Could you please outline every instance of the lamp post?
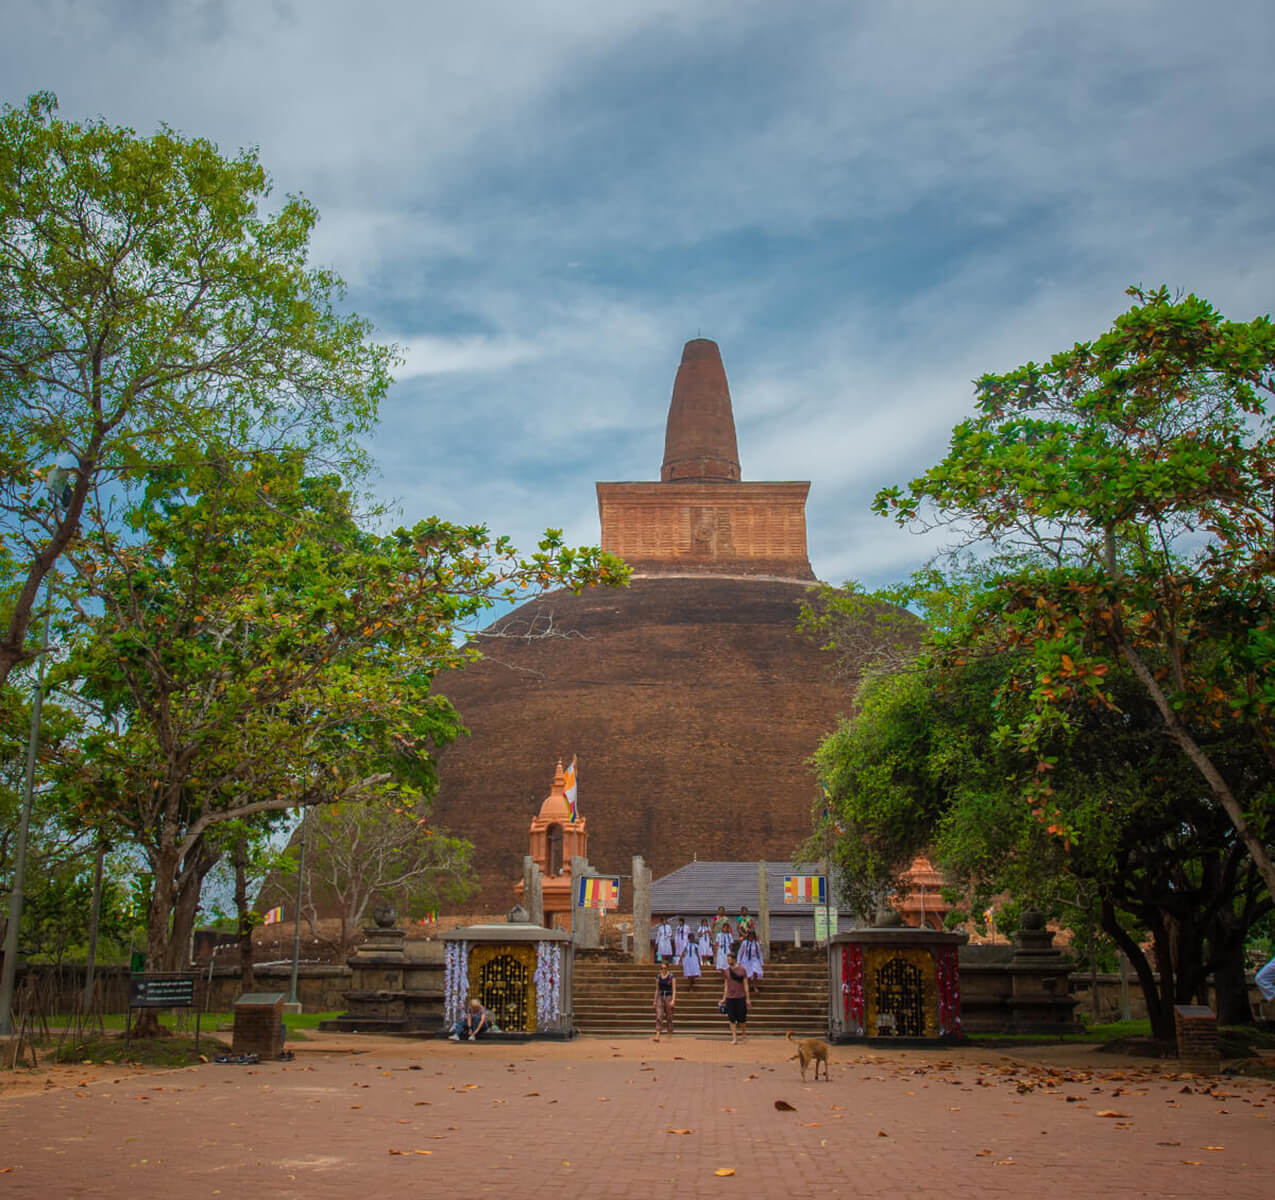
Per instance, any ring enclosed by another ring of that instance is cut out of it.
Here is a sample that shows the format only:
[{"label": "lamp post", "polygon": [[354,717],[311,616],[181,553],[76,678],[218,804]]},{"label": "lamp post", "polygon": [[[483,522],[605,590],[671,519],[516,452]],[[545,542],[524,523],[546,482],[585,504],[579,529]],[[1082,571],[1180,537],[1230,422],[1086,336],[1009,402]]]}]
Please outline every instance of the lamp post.
[{"label": "lamp post", "polygon": [[306,837],[309,807],[303,807],[300,834],[300,842],[294,928],[293,951],[291,973],[290,1002],[294,1004],[298,1003],[298,991],[301,915],[303,881],[305,865]]}]

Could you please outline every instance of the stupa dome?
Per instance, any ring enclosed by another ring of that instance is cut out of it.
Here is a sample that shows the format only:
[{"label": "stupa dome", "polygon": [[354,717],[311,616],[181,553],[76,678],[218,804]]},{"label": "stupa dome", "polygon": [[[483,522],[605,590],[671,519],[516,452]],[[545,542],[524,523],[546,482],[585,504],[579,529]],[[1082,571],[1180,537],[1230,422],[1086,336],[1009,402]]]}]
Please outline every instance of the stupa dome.
[{"label": "stupa dome", "polygon": [[804,509],[809,483],[741,481],[731,400],[718,346],[704,338],[686,343],[669,406],[661,481],[597,483],[602,547],[627,559],[636,572],[630,588],[554,593],[516,610],[484,632],[484,659],[438,679],[438,690],[454,703],[471,733],[441,753],[435,817],[444,827],[473,841],[483,889],[475,908],[503,913],[526,851],[528,823],[542,803],[545,759],[578,757],[578,813],[590,824],[590,860],[599,871],[627,875],[632,855],[641,853],[657,877],[694,860],[786,860],[808,835],[817,786],[808,759],[849,702],[845,684],[834,680],[818,646],[795,630],[799,609],[814,579],[807,557]]}]

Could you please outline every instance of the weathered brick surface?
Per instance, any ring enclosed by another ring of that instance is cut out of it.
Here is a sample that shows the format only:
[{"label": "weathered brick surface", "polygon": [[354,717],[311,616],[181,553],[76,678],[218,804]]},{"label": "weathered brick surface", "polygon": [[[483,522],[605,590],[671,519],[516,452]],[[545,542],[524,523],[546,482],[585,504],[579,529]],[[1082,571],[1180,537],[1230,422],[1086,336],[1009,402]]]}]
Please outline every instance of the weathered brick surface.
[{"label": "weathered brick surface", "polygon": [[555,758],[579,755],[581,812],[589,822],[591,861],[602,872],[627,873],[632,855],[641,853],[657,877],[696,858],[785,860],[809,833],[815,782],[806,760],[849,702],[846,689],[832,680],[823,654],[794,628],[805,585],[756,578],[638,578],[629,589],[557,594],[515,613],[501,624],[516,633],[549,616],[560,637],[483,642],[488,659],[439,680],[439,690],[455,703],[472,734],[444,752],[439,763],[440,791],[434,808],[439,822],[474,841],[484,890],[474,910],[496,912],[508,909],[527,846],[528,828],[550,786]]},{"label": "weathered brick surface", "polygon": [[1184,1069],[1198,1073],[1207,1074],[1217,1073],[1220,1069],[1220,1051],[1216,1016],[1208,1007],[1179,1005],[1174,1010],[1176,1032],[1180,1061]]},{"label": "weathered brick surface", "polygon": [[620,556],[639,569],[657,571],[731,569],[750,574],[772,574],[790,578],[814,580],[807,552],[805,509],[809,482],[739,483],[597,483],[602,549]]},{"label": "weathered brick surface", "polygon": [[276,1059],[283,1048],[283,1028],[282,1023],[283,1003],[281,999],[273,1004],[236,1004],[234,1011],[234,1025],[232,1051],[236,1054],[256,1054],[265,1059]]}]

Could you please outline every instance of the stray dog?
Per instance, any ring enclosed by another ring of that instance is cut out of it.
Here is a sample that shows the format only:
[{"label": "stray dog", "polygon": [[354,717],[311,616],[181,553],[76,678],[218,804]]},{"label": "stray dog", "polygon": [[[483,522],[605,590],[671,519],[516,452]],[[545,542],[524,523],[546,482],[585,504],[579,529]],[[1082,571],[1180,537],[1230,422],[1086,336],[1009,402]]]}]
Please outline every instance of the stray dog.
[{"label": "stray dog", "polygon": [[[829,1047],[827,1043],[817,1038],[809,1038],[797,1042],[797,1053],[791,1057],[799,1060],[802,1080],[806,1082],[806,1071],[813,1059],[816,1082],[819,1077],[819,1063],[823,1063],[825,1081],[828,1081]],[[787,1040],[794,1041],[791,1031],[786,1034]]]}]

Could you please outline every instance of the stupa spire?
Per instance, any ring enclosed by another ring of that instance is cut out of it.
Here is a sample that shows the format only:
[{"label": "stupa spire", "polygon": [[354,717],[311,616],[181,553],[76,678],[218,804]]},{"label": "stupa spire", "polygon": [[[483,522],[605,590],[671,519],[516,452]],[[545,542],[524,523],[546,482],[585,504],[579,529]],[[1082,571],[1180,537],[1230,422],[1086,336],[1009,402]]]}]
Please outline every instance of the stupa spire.
[{"label": "stupa spire", "polygon": [[661,482],[739,482],[741,477],[732,407],[726,376],[717,344],[709,339],[697,338],[686,343],[674,384],[667,422],[665,452],[661,472]]}]

